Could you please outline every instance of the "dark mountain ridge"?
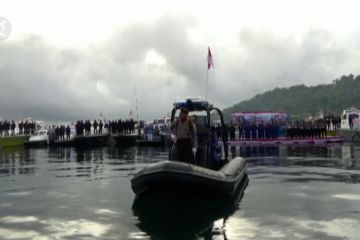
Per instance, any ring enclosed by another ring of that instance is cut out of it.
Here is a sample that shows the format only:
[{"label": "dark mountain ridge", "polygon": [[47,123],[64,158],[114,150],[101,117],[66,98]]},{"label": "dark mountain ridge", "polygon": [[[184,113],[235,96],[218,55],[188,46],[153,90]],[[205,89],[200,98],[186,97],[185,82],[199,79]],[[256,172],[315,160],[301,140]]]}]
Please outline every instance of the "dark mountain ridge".
[{"label": "dark mountain ridge", "polygon": [[335,80],[334,79],[332,84],[323,84],[308,87],[302,84],[285,88],[278,88],[259,94],[248,100],[243,101],[223,110],[226,120],[229,120],[231,113],[247,111],[283,111],[299,117],[304,117],[313,116],[323,112],[341,113],[343,109],[347,109],[351,107],[360,107],[360,75],[355,77],[351,74]]}]

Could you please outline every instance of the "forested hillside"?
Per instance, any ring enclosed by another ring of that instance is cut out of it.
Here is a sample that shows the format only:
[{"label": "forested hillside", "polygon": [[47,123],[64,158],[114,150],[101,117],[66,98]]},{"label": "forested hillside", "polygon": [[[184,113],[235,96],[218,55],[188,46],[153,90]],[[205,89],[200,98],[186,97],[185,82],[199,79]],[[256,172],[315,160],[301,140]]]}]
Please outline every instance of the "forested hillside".
[{"label": "forested hillside", "polygon": [[322,111],[325,112],[336,112],[340,113],[344,109],[352,107],[360,107],[360,75],[355,77],[351,74],[348,76],[343,76],[339,79],[333,80],[333,84],[325,84],[309,87],[302,85],[293,86],[288,88],[276,88],[271,91],[259,94],[252,98],[234,105],[234,106],[224,109],[224,115],[227,121],[231,113],[235,112],[250,111],[284,111],[290,114],[294,114],[303,117],[317,114]]}]

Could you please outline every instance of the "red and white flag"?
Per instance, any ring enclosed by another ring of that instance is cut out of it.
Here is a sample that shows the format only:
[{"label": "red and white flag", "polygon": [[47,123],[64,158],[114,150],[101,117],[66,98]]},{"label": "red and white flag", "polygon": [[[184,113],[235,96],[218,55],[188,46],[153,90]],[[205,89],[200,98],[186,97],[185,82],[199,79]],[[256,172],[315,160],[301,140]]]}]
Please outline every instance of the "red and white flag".
[{"label": "red and white flag", "polygon": [[208,62],[208,71],[212,66],[214,69],[214,66],[211,52],[209,46],[208,48],[208,54],[207,58]]}]

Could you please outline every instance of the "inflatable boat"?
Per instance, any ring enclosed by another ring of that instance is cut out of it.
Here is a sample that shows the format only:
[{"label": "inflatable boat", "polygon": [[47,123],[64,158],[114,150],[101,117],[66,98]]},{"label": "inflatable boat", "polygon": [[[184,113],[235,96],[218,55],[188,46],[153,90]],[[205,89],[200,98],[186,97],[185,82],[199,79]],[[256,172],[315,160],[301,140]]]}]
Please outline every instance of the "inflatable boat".
[{"label": "inflatable boat", "polygon": [[197,113],[189,116],[196,125],[198,141],[198,150],[196,154],[195,161],[187,159],[180,160],[176,158],[176,146],[172,145],[169,155],[169,161],[158,162],[150,165],[138,172],[131,180],[131,185],[133,190],[136,195],[150,194],[155,193],[203,195],[233,195],[239,184],[246,175],[247,164],[245,160],[240,157],[228,160],[228,146],[227,141],[223,141],[220,145],[216,140],[215,131],[211,130],[210,118],[217,112],[219,115],[223,134],[222,139],[227,139],[222,112],[206,101],[195,99],[188,99],[185,101],[175,103],[172,112],[171,121],[175,121],[175,112],[184,106],[191,112]]}]

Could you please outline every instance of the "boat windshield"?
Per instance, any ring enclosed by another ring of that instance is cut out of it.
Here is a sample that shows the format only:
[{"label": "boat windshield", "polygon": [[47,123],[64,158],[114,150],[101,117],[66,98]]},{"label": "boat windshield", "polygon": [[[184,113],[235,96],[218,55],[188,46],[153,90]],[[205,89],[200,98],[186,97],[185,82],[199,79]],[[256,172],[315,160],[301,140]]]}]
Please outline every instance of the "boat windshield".
[{"label": "boat windshield", "polygon": [[40,130],[38,133],[38,135],[46,135],[47,133],[47,131],[45,130]]}]

